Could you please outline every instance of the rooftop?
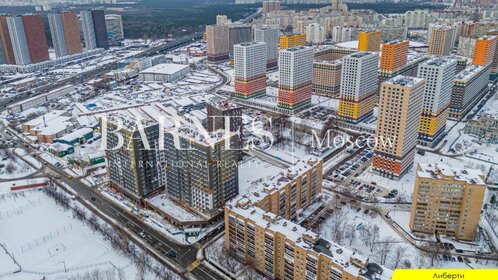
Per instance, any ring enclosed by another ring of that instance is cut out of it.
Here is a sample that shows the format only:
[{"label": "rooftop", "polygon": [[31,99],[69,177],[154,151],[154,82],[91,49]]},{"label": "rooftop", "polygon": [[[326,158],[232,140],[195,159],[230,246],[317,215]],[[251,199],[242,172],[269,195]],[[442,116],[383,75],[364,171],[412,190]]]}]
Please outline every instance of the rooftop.
[{"label": "rooftop", "polygon": [[406,87],[411,87],[420,82],[421,81],[425,80],[424,79],[415,77],[398,75],[384,82],[386,84],[396,85],[400,85]]},{"label": "rooftop", "polygon": [[282,50],[281,52],[296,52],[306,50],[311,50],[311,48],[304,46],[296,46],[298,47],[294,47]]},{"label": "rooftop", "polygon": [[418,177],[424,178],[445,179],[442,177],[448,177],[453,180],[464,181],[470,184],[481,185],[486,186],[485,182],[483,181],[484,175],[480,170],[470,169],[461,169],[452,167],[448,165],[436,163],[435,164],[429,163],[419,163],[419,169],[420,169],[417,173]]},{"label": "rooftop", "polygon": [[445,66],[456,62],[457,61],[452,58],[448,57],[436,57],[434,58],[422,63],[422,65],[435,66]]},{"label": "rooftop", "polygon": [[155,66],[148,68],[147,69],[140,72],[140,73],[147,74],[165,74],[169,75],[174,74],[189,67],[189,65],[187,65],[168,63],[170,64],[159,64]]},{"label": "rooftop", "polygon": [[454,81],[466,81],[473,77],[473,76],[477,74],[485,68],[485,66],[483,66],[471,64],[472,65],[470,65],[455,76]]},{"label": "rooftop", "polygon": [[273,177],[268,181],[259,184],[251,188],[249,192],[245,194],[241,194],[229,203],[237,204],[239,200],[247,200],[251,204],[255,204],[269,194],[280,191],[290,180],[292,178],[298,177],[305,173],[311,168],[317,166],[321,161],[317,158],[312,156],[308,156],[299,161],[294,165],[288,168],[286,172],[282,172],[278,174]]}]

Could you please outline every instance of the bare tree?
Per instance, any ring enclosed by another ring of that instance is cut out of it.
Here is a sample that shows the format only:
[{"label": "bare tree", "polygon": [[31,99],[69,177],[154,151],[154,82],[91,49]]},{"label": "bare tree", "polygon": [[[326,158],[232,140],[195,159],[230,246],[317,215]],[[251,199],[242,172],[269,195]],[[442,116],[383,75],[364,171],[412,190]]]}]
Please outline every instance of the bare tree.
[{"label": "bare tree", "polygon": [[238,271],[240,267],[240,263],[231,256],[224,246],[223,247],[223,248],[218,256],[220,264],[230,272],[234,274]]},{"label": "bare tree", "polygon": [[145,255],[143,254],[138,254],[137,258],[135,263],[137,268],[137,280],[143,280],[145,275],[146,269],[146,264]]},{"label": "bare tree", "polygon": [[341,210],[343,209],[336,209],[332,214],[331,216],[324,225],[328,229],[327,233],[329,238],[333,241],[337,243],[342,244],[342,242],[344,238],[344,231],[345,217],[345,213]]},{"label": "bare tree", "polygon": [[389,236],[388,236],[381,239],[378,244],[379,244],[379,253],[380,257],[381,265],[385,265],[386,263],[387,258],[392,249],[392,243],[396,241],[393,237]]},{"label": "bare tree", "polygon": [[401,261],[405,255],[408,248],[404,245],[398,245],[394,250],[394,268],[396,269],[399,265]]},{"label": "bare tree", "polygon": [[12,174],[16,169],[16,167],[12,164],[14,163],[10,162],[5,166],[5,172],[8,174]]},{"label": "bare tree", "polygon": [[434,267],[437,265],[438,261],[438,257],[441,251],[438,243],[435,244],[431,242],[424,242],[421,246],[424,250],[425,257],[429,260],[430,264],[430,267]]},{"label": "bare tree", "polygon": [[348,222],[345,226],[345,237],[349,242],[349,246],[351,246],[353,241],[355,240],[356,234],[356,229],[354,225],[355,224],[349,223]]},{"label": "bare tree", "polygon": [[376,244],[379,239],[380,235],[379,230],[380,232],[380,229],[378,225],[373,225],[371,228],[369,239],[370,240],[369,243],[370,250],[372,253]]}]

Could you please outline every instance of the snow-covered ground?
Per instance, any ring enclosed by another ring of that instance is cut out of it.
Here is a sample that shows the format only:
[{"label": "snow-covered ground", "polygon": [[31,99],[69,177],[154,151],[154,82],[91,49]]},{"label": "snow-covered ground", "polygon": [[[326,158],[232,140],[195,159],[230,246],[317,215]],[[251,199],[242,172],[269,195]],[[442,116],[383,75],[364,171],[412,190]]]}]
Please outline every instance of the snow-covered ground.
[{"label": "snow-covered ground", "polygon": [[0,150],[0,166],[2,166],[0,169],[0,179],[12,179],[26,177],[36,172],[36,170],[27,163],[22,160],[14,155],[12,151]]},{"label": "snow-covered ground", "polygon": [[271,147],[265,150],[266,153],[276,158],[277,159],[282,160],[292,165],[300,160],[308,154],[306,146],[298,144],[299,143],[291,142],[286,140],[279,143],[275,144]]},{"label": "snow-covered ground", "polygon": [[235,276],[235,279],[240,280],[259,280],[268,279],[261,275],[256,272],[252,267],[245,266],[237,260],[228,254],[225,248],[225,236],[223,235],[211,244],[204,250],[205,256],[210,262],[213,262],[224,269],[227,272]]},{"label": "snow-covered ground", "polygon": [[22,272],[9,275],[5,279],[14,280],[41,279],[44,275],[48,279],[66,279],[72,276],[96,270],[107,271],[115,277],[109,279],[118,279],[118,271],[120,270],[131,279],[136,273],[136,269],[131,260],[117,252],[103,237],[100,233],[93,231],[90,227],[74,217],[73,211],[67,210],[56,204],[53,199],[40,190],[27,191],[1,195],[0,203],[0,239],[22,268]]}]

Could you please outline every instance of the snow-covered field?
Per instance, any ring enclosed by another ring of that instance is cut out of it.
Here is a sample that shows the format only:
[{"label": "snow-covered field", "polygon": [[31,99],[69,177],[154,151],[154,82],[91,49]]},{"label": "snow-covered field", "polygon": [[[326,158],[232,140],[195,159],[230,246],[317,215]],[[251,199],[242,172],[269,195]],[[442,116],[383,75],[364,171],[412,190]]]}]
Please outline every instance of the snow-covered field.
[{"label": "snow-covered field", "polygon": [[[64,209],[55,203],[53,199],[40,190],[27,191],[0,195],[0,239],[22,268],[22,272],[5,276],[0,279],[19,280],[42,279],[68,279],[69,277],[99,270],[114,277],[106,279],[118,279],[118,272],[125,275],[129,275],[128,279],[132,279],[136,274],[136,269],[131,260],[112,248],[110,243],[104,239],[100,233],[93,231],[90,227],[74,217],[72,211]],[[12,268],[11,261],[5,260],[4,254],[0,249],[0,276],[4,270]]]}]

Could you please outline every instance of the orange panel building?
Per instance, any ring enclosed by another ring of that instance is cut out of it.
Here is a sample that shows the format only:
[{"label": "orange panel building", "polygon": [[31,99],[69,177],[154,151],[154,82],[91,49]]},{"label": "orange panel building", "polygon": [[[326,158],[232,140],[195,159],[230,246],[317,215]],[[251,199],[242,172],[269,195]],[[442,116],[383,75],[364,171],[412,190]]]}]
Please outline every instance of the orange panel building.
[{"label": "orange panel building", "polygon": [[395,41],[383,44],[382,46],[382,50],[380,62],[380,70],[389,71],[393,71],[404,67],[407,63],[408,49],[409,41]]},{"label": "orange panel building", "polygon": [[476,43],[473,56],[472,64],[477,65],[485,66],[493,61],[498,41],[498,37],[494,36],[486,35],[476,40]]}]

